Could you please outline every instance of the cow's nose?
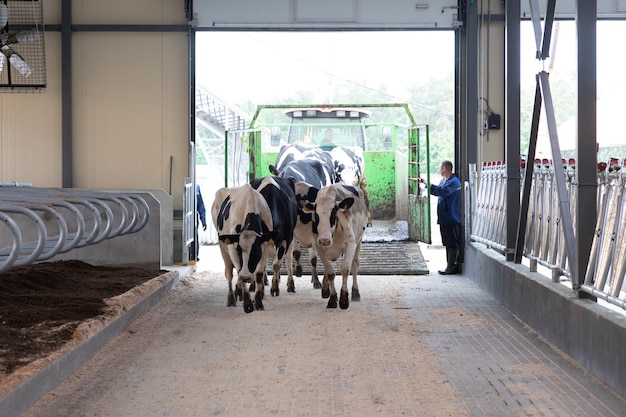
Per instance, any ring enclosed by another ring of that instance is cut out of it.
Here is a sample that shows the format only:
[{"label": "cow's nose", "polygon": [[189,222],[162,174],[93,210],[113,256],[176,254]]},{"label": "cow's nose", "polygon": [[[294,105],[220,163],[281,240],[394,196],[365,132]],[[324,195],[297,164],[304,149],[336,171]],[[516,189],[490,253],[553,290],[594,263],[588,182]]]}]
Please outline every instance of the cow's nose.
[{"label": "cow's nose", "polygon": [[245,275],[240,275],[240,279],[242,282],[249,283],[253,282],[253,278],[252,275],[247,275],[247,274]]},{"label": "cow's nose", "polygon": [[319,238],[318,240],[318,244],[323,247],[327,247],[330,246],[331,242],[330,239],[324,238]]}]

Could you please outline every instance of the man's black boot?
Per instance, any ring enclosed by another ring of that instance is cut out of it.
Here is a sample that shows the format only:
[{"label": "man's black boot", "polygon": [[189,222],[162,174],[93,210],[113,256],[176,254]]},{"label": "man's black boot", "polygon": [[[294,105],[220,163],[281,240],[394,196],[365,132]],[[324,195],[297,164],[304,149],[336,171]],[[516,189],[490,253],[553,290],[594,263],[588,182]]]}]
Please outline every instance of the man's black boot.
[{"label": "man's black boot", "polygon": [[438,273],[442,275],[453,275],[459,273],[458,258],[458,253],[460,252],[456,249],[446,247],[447,267],[443,270],[439,270]]}]

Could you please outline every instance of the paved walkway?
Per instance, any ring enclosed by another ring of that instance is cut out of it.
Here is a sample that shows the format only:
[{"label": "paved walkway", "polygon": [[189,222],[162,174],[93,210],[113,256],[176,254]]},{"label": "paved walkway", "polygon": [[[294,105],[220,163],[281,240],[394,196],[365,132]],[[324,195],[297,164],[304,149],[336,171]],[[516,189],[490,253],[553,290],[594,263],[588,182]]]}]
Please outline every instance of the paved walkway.
[{"label": "paved walkway", "polygon": [[265,310],[245,314],[241,306],[226,308],[226,286],[216,247],[203,247],[197,271],[144,316],[23,415],[27,417],[46,416],[362,416],[626,416],[626,402],[569,358],[550,345],[464,276],[439,276],[436,272],[443,264],[444,250],[425,246],[423,252],[432,274],[416,276],[362,276],[359,283],[362,301],[350,304],[349,310],[331,310],[305,277],[296,279],[297,294],[287,294],[282,281],[280,297],[270,297],[266,290]]}]

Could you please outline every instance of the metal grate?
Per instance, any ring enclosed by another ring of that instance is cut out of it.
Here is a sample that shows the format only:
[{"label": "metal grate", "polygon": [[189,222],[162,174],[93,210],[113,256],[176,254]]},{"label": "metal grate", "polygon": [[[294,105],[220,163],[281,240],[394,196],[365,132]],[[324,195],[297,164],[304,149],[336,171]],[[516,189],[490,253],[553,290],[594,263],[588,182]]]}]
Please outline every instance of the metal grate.
[{"label": "metal grate", "polygon": [[0,0],[0,92],[32,92],[41,91],[46,87],[45,42],[43,19],[43,0],[28,0],[18,1]]}]

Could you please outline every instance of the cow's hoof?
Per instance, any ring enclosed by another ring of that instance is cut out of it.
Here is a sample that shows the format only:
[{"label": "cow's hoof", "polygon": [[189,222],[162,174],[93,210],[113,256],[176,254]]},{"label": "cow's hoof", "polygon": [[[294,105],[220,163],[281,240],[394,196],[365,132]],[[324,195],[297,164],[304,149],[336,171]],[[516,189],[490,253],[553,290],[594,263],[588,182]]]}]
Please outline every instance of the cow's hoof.
[{"label": "cow's hoof", "polygon": [[321,290],[321,294],[322,298],[329,298],[330,294],[330,289],[326,288],[328,289],[323,289]]},{"label": "cow's hoof", "polygon": [[264,310],[264,306],[262,302],[262,297],[256,297],[255,300],[255,309],[258,310]]},{"label": "cow's hoof", "polygon": [[337,296],[335,295],[331,297],[330,298],[328,302],[327,307],[328,308],[337,308]]},{"label": "cow's hoof", "polygon": [[244,312],[249,313],[253,312],[254,311],[254,307],[251,301],[252,300],[249,300],[243,304]]},{"label": "cow's hoof", "polygon": [[232,307],[236,306],[236,301],[235,297],[228,297],[227,304],[228,307]]},{"label": "cow's hoof", "polygon": [[287,290],[289,294],[290,293],[296,293],[295,286],[288,286]]},{"label": "cow's hoof", "polygon": [[243,299],[243,292],[239,286],[238,286],[235,291],[235,297],[239,299],[239,301],[242,301]]},{"label": "cow's hoof", "polygon": [[270,290],[271,296],[279,296],[280,291],[279,288],[273,288]]},{"label": "cow's hoof", "polygon": [[354,290],[354,289],[352,290],[351,299],[352,301],[357,302],[361,300],[360,298],[360,294],[358,290]]},{"label": "cow's hoof", "polygon": [[349,301],[347,292],[342,292],[340,297],[339,304],[340,308],[346,310],[344,309],[348,309],[349,305]]},{"label": "cow's hoof", "polygon": [[320,280],[316,278],[311,280],[314,289],[321,289],[322,287]]}]

